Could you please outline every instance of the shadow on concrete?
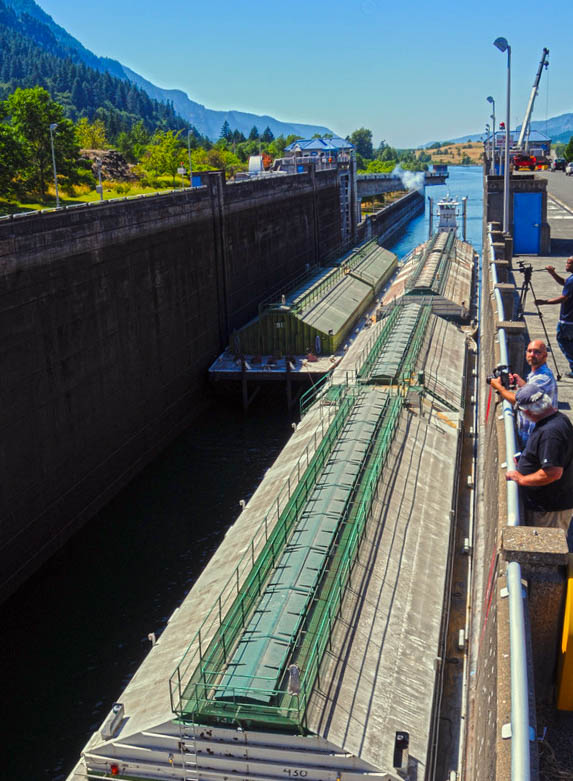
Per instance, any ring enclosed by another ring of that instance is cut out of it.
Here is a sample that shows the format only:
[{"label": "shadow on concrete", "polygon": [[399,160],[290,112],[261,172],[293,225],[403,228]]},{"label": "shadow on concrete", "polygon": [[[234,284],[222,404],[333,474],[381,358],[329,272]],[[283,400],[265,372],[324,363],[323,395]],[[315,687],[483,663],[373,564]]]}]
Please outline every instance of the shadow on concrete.
[{"label": "shadow on concrete", "polygon": [[551,256],[560,256],[567,257],[573,254],[573,239],[555,238],[551,238]]}]

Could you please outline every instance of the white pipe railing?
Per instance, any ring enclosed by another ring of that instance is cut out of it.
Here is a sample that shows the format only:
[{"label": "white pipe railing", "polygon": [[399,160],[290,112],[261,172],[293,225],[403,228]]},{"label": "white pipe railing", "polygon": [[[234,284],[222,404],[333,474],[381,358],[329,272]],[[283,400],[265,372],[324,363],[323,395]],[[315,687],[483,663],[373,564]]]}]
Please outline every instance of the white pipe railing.
[{"label": "white pipe railing", "polygon": [[[509,562],[506,569],[506,579],[508,591],[509,607],[511,694],[511,781],[531,781],[530,765],[529,691],[526,637],[525,633],[524,596],[521,581],[521,566],[516,562]],[[505,438],[505,454],[506,466],[508,470],[513,468],[515,455],[517,451],[514,421],[514,411],[512,405],[504,399],[503,404],[503,414]],[[514,481],[507,481],[507,525],[512,526],[521,525],[518,486]],[[505,329],[499,329],[500,364],[509,366],[506,334]],[[500,291],[494,288],[494,293],[499,321],[505,320],[503,302]],[[489,226],[487,241],[490,261],[494,260],[491,230]],[[490,267],[494,284],[498,282],[495,263],[491,262]]]}]

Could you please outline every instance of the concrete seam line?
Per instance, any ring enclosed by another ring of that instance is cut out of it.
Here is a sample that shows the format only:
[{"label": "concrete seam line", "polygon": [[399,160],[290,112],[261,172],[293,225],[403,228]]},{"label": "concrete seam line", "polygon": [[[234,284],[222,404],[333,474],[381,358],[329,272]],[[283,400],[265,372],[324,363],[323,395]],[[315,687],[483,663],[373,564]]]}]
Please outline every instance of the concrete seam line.
[{"label": "concrete seam line", "polygon": [[547,196],[549,200],[551,200],[570,213],[573,214],[573,209],[562,201],[556,197],[552,194],[550,195],[548,194]]}]

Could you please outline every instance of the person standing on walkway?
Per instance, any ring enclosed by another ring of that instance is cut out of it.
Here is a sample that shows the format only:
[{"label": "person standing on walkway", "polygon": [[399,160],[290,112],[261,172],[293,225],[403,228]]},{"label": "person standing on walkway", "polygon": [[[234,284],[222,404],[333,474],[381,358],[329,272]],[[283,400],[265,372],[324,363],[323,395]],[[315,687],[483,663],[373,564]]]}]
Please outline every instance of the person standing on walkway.
[{"label": "person standing on walkway", "polygon": [[555,409],[549,397],[536,384],[530,383],[519,388],[515,395],[518,408],[534,423],[534,427],[517,462],[517,469],[508,471],[505,478],[519,484],[524,503],[525,521],[528,525],[561,528],[567,533],[573,512],[573,426],[567,416]]},{"label": "person standing on walkway", "polygon": [[[524,380],[518,373],[510,374],[510,383],[518,389],[529,383],[534,383],[545,393],[550,397],[553,406],[556,410],[558,406],[558,393],[556,380],[551,370],[547,365],[547,347],[541,340],[533,340],[528,344],[526,352],[526,361],[532,369]],[[534,426],[533,422],[525,416],[522,412],[518,412],[517,423],[517,429],[521,447],[523,448]],[[516,392],[505,388],[499,377],[493,377],[490,382],[491,386],[506,400],[514,406],[516,402]]]},{"label": "person standing on walkway", "polygon": [[560,348],[569,363],[570,370],[566,373],[566,377],[573,378],[573,255],[566,260],[566,271],[571,274],[566,280],[558,274],[553,266],[547,265],[545,268],[557,283],[563,286],[562,293],[560,296],[550,299],[535,299],[536,305],[547,305],[560,304],[561,306],[557,329],[557,340]]}]

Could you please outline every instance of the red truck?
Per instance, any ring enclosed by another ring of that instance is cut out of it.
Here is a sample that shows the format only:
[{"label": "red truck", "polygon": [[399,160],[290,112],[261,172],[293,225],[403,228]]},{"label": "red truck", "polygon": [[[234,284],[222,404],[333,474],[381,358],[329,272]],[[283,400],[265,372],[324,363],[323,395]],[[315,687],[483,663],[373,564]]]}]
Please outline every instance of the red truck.
[{"label": "red truck", "polygon": [[537,159],[534,155],[520,154],[515,154],[512,159],[512,162],[514,170],[528,169],[532,171],[535,170],[537,163]]},{"label": "red truck", "polygon": [[520,153],[514,153],[511,159],[512,159],[513,170],[516,171],[523,169],[536,170],[543,170],[549,168],[550,162],[543,149],[539,150],[532,150],[532,154]]}]

